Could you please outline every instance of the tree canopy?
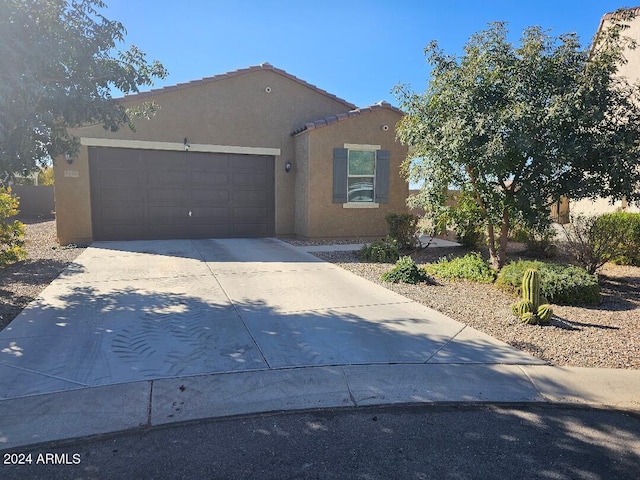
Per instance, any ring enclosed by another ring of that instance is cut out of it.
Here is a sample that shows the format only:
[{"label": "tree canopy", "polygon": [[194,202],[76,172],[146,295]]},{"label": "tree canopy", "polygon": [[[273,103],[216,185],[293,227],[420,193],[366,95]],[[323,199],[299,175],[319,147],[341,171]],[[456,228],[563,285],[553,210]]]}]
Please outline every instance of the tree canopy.
[{"label": "tree canopy", "polygon": [[420,193],[411,200],[435,221],[453,207],[445,207],[447,188],[459,189],[473,198],[479,207],[479,220],[486,228],[490,254],[494,267],[502,266],[510,226],[514,218],[533,228],[550,223],[548,205],[564,196],[574,199],[604,197],[640,201],[640,88],[615,75],[619,64],[624,61],[623,50],[634,46],[623,37],[624,22],[616,22],[602,33],[592,48],[583,48],[575,33],[553,36],[539,27],[526,28],[517,46],[509,43],[506,23],[494,23],[469,39],[460,57],[445,54],[434,40],[424,50],[432,69],[427,91],[415,94],[408,86],[397,86],[395,92],[406,115],[398,125],[398,138],[410,147],[410,157],[403,164],[408,178],[423,185]]},{"label": "tree canopy", "polygon": [[111,95],[114,89],[125,94],[138,92],[140,86],[153,84],[153,78],[164,78],[167,70],[157,61],[148,62],[145,54],[133,45],[125,50],[118,50],[118,45],[124,41],[126,31],[121,23],[107,19],[101,12],[106,6],[101,0],[1,0],[0,5],[0,172],[18,172],[31,171],[45,162],[67,152],[73,153],[78,149],[77,141],[68,134],[68,128],[91,123],[100,123],[113,132],[125,124],[133,128],[132,118],[138,115],[150,115],[155,108],[151,104],[129,111]]}]

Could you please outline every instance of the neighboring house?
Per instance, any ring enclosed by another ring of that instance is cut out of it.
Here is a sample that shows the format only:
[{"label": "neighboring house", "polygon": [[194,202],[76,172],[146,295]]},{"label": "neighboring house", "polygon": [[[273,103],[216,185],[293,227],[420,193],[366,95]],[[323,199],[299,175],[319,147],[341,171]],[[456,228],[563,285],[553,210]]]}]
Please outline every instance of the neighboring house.
[{"label": "neighboring house", "polygon": [[[602,198],[594,201],[587,199],[570,202],[570,215],[591,215],[619,211],[640,212],[639,207],[630,205],[624,200],[620,200],[612,203],[610,199]],[[640,81],[640,47],[633,50],[626,50],[625,55],[627,63],[619,66],[618,73],[621,77],[626,77],[631,83]],[[630,27],[623,31],[622,35],[631,38],[640,46],[640,7],[628,8],[635,16],[632,21],[626,22]],[[604,15],[601,20],[596,35],[596,42],[600,32],[609,26],[616,12],[609,12]]]},{"label": "neighboring house", "polygon": [[122,98],[127,107],[153,100],[161,107],[151,120],[136,120],[136,133],[126,128],[111,133],[97,124],[76,129],[72,133],[80,138],[81,150],[77,159],[58,158],[55,164],[56,221],[60,243],[85,243],[95,240],[229,237],[254,237],[294,235],[306,238],[372,238],[387,235],[385,213],[406,211],[407,184],[398,171],[408,152],[395,138],[395,127],[403,112],[383,102],[362,109],[266,63],[208,78]]}]

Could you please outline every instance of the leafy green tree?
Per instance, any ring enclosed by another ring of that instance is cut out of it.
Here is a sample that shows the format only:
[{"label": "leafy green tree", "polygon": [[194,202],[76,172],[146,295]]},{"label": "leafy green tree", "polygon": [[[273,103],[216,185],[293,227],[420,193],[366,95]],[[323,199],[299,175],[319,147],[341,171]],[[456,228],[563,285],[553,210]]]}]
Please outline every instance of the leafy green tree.
[{"label": "leafy green tree", "polygon": [[552,36],[538,27],[526,28],[517,47],[507,40],[507,29],[505,23],[494,23],[469,39],[460,57],[446,55],[434,40],[426,47],[425,53],[432,68],[429,86],[423,94],[414,93],[408,86],[396,86],[395,93],[407,115],[398,124],[398,138],[410,147],[411,155],[404,164],[408,179],[423,184],[422,191],[412,201],[423,208],[435,223],[452,207],[445,207],[447,187],[456,188],[472,195],[479,208],[478,220],[485,229],[492,267],[499,268],[504,264],[507,240],[511,222],[517,219],[532,228],[542,228],[550,222],[548,206],[562,196],[576,199],[602,197],[640,199],[640,172],[636,165],[640,154],[640,88],[615,75],[625,49],[634,46],[622,35],[629,11],[619,13],[619,20],[602,32],[591,49],[582,48],[576,34]]},{"label": "leafy green tree", "polygon": [[131,112],[111,96],[111,91],[119,91],[125,94],[137,92],[141,85],[151,85],[154,78],[165,78],[166,69],[158,61],[148,62],[144,53],[134,46],[124,50],[117,50],[118,44],[124,41],[125,29],[121,23],[107,19],[100,11],[107,7],[101,0],[1,0],[0,5],[0,172],[30,172],[58,155],[77,152],[78,144],[67,132],[67,128],[89,123],[102,123],[106,129],[114,131],[126,124],[133,128],[132,120],[136,115],[151,115],[155,108],[151,103]]}]

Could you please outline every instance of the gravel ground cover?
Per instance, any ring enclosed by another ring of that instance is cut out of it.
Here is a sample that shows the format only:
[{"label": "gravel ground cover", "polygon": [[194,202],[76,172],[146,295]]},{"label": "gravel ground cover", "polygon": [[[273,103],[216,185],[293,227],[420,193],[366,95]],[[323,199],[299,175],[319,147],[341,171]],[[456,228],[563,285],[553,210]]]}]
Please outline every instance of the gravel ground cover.
[{"label": "gravel ground cover", "polygon": [[[393,264],[370,263],[359,260],[355,252],[316,253],[316,255],[353,273],[443,313],[460,322],[477,329],[546,361],[553,365],[564,366],[640,369],[640,267],[619,266],[606,264],[601,273],[601,281],[603,302],[600,306],[585,308],[553,305],[554,316],[548,326],[525,325],[510,313],[510,306],[516,297],[489,284],[481,284],[464,281],[450,281],[438,279],[438,285],[425,285],[396,284],[380,281],[381,274],[391,268]],[[466,250],[459,248],[428,248],[412,255],[417,264],[422,265],[433,262],[446,255],[464,255]]]},{"label": "gravel ground cover", "polygon": [[26,260],[4,267],[0,269],[0,331],[29,303],[38,296],[43,289],[63,271],[65,267],[75,259],[85,249],[73,246],[61,248],[56,237],[55,219],[19,219],[26,225],[25,246],[28,256]]}]

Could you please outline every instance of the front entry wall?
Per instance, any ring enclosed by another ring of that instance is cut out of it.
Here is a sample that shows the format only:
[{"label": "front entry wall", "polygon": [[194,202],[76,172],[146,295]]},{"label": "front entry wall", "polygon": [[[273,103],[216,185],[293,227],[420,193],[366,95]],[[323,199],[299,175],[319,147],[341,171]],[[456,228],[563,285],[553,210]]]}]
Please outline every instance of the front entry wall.
[{"label": "front entry wall", "polygon": [[90,147],[89,154],[93,240],[106,240],[230,237],[262,237],[275,235],[274,156],[151,150],[118,148]]}]

